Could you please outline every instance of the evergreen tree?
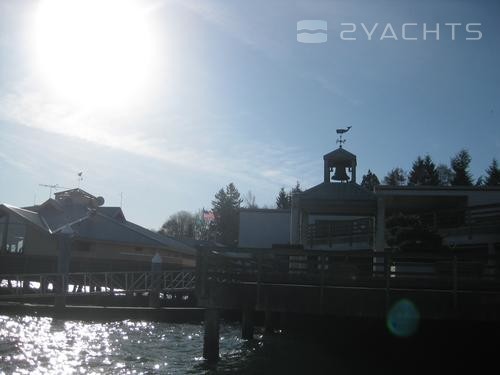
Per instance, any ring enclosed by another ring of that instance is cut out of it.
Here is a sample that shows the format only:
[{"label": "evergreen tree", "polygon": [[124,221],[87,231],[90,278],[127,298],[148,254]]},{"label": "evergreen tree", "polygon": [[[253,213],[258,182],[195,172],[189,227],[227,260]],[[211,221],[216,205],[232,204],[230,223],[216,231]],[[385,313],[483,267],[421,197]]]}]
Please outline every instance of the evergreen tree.
[{"label": "evergreen tree", "polygon": [[416,160],[413,163],[411,171],[409,173],[408,181],[408,185],[424,185],[426,180],[426,173],[424,165],[424,161],[419,155]]},{"label": "evergreen tree", "polygon": [[232,182],[225,189],[221,189],[216,193],[215,198],[212,202],[212,208],[215,218],[214,223],[217,236],[217,240],[226,245],[231,246],[237,245],[239,224],[238,220],[239,210],[242,200],[240,198],[240,194]]},{"label": "evergreen tree", "polygon": [[295,194],[296,193],[301,193],[302,191],[302,189],[300,185],[299,181],[297,181],[295,187],[293,187],[291,191],[291,195]]},{"label": "evergreen tree", "polygon": [[283,186],[280,190],[276,199],[276,207],[279,209],[290,209],[291,207],[291,199],[290,194],[285,191],[284,187]]},{"label": "evergreen tree", "polygon": [[451,184],[455,186],[472,186],[473,184],[472,178],[471,174],[469,170],[469,166],[471,161],[471,158],[467,150],[463,149],[456,154],[451,160],[451,167],[453,171],[454,175]]},{"label": "evergreen tree", "polygon": [[486,175],[485,185],[490,186],[499,186],[500,184],[500,170],[498,166],[498,163],[496,159],[492,159],[492,163],[486,171],[487,177]]},{"label": "evergreen tree", "polygon": [[392,169],[384,178],[384,184],[391,186],[401,186],[405,184],[406,180],[405,172],[400,168],[399,167]]},{"label": "evergreen tree", "polygon": [[370,191],[374,191],[375,186],[380,185],[380,183],[378,177],[369,169],[366,175],[363,176],[361,184],[362,187]]},{"label": "evergreen tree", "polygon": [[427,156],[424,159],[424,167],[427,175],[427,179],[426,184],[427,185],[435,186],[440,185],[439,175],[435,164],[429,155],[425,155]]},{"label": "evergreen tree", "polygon": [[408,185],[430,185],[435,186],[440,184],[438,172],[434,163],[429,155],[426,155],[425,158],[418,156],[412,165],[412,169],[409,174]]}]

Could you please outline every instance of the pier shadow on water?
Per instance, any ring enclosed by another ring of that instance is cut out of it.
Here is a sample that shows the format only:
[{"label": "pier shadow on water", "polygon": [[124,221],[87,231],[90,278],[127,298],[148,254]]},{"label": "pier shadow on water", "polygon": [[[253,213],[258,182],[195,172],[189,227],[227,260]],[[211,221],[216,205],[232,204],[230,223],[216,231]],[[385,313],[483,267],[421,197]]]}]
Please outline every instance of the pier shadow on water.
[{"label": "pier shadow on water", "polygon": [[230,351],[221,341],[221,359],[218,364],[210,366],[203,362],[195,365],[188,373],[223,374],[412,374],[441,374],[470,372],[477,373],[497,364],[496,346],[500,337],[500,328],[498,324],[473,322],[445,321],[420,321],[414,333],[406,337],[395,335],[384,321],[372,319],[350,318],[322,319],[302,317],[289,317],[287,323],[288,327],[285,331],[265,336],[259,330],[253,341],[244,341],[237,351]]}]

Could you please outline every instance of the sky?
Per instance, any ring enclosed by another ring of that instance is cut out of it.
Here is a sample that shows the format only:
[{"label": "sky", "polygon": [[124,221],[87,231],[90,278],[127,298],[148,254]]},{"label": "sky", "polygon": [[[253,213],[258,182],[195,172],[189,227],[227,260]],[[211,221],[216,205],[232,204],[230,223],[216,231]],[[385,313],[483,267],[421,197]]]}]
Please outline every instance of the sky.
[{"label": "sky", "polygon": [[[370,169],[382,179],[391,168],[400,167],[407,171],[418,155],[430,154],[435,162],[449,164],[450,158],[464,147],[472,156],[471,170],[475,179],[483,175],[494,157],[500,160],[500,52],[500,3],[496,1],[416,0],[247,1],[183,0],[67,0],[63,6],[59,0],[0,0],[0,202],[21,206],[44,202],[49,196],[49,189],[38,184],[55,184],[69,188],[78,187],[105,199],[107,205],[121,205],[127,219],[149,228],[157,228],[176,211],[209,208],[216,192],[232,181],[243,196],[251,190],[260,206],[273,207],[280,187],[290,188],[298,181],[306,189],[323,181],[323,155],[338,147],[335,129],[351,126],[344,147],[358,157],[358,179]],[[326,43],[301,43],[297,41],[297,22],[301,20],[322,20],[328,22]],[[456,23],[454,37],[447,23]],[[439,41],[435,33],[429,32],[438,25]]]}]

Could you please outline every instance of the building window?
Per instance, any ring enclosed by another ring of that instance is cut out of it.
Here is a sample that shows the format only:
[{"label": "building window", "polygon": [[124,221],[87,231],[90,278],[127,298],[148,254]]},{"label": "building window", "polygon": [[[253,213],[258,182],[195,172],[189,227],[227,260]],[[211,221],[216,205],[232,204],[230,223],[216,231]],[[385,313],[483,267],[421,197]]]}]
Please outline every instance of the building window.
[{"label": "building window", "polygon": [[79,241],[75,241],[74,246],[75,250],[78,251],[86,252],[90,251],[90,244],[89,242]]},{"label": "building window", "polygon": [[4,250],[6,245],[7,228],[8,222],[8,217],[5,215],[1,216],[0,217],[0,251]]},{"label": "building window", "polygon": [[5,215],[5,216],[0,217],[0,243],[1,249],[8,253],[15,254],[19,254],[23,253],[26,228],[25,224],[13,217],[10,217]]}]

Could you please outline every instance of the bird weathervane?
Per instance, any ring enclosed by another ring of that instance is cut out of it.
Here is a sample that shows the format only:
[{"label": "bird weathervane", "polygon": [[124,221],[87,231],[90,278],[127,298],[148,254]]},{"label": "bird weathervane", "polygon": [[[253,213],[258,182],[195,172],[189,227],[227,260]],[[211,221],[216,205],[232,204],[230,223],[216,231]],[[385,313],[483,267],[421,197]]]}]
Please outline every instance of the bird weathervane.
[{"label": "bird weathervane", "polygon": [[339,147],[342,148],[343,143],[347,142],[345,141],[347,140],[343,139],[343,134],[349,131],[351,127],[352,126],[348,126],[347,128],[336,129],[336,133],[339,134],[339,139],[336,140],[337,143],[339,143]]}]

